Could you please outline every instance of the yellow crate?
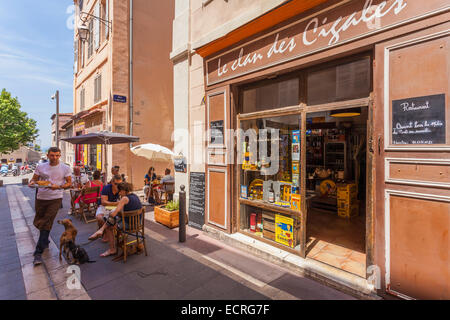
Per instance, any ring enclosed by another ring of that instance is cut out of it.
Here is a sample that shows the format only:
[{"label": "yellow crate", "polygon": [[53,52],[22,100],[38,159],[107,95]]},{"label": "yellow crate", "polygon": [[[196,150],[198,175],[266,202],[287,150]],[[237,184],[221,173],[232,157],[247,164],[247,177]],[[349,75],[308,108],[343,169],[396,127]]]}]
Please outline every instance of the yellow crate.
[{"label": "yellow crate", "polygon": [[338,193],[339,191],[351,193],[356,193],[356,184],[354,183],[349,183],[347,184],[337,184],[337,189]]},{"label": "yellow crate", "polygon": [[345,209],[338,209],[338,216],[344,218],[348,218],[353,217],[359,215],[359,205],[357,204],[355,204]]},{"label": "yellow crate", "polygon": [[357,194],[358,193],[354,192],[338,191],[337,194],[337,199],[340,200],[352,200],[357,198]]},{"label": "yellow crate", "polygon": [[358,205],[359,203],[360,202],[356,199],[348,200],[344,200],[338,199],[337,204],[337,208],[340,209],[347,209],[348,211],[348,208],[354,205]]}]

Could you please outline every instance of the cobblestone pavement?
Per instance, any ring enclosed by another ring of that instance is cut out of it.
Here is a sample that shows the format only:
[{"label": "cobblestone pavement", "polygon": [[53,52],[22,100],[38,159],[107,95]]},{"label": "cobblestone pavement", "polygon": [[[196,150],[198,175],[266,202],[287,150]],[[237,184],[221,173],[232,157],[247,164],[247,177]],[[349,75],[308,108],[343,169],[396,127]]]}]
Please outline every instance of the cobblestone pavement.
[{"label": "cobblestone pavement", "polygon": [[[235,300],[298,299],[354,299],[353,297],[286,270],[281,267],[238,250],[206,235],[200,230],[187,227],[187,239],[185,243],[178,243],[178,229],[169,229],[153,220],[153,211],[146,212],[146,241],[149,255],[131,255],[126,262],[113,262],[111,257],[102,258],[98,255],[107,249],[107,245],[98,240],[90,243],[86,238],[96,230],[96,223],[86,224],[72,217],[73,223],[78,230],[77,243],[83,245],[94,263],[80,265],[81,285],[78,289],[67,280],[74,277],[67,263],[58,259],[58,250],[59,238],[64,230],[63,226],[55,223],[52,230],[50,247],[44,254],[44,265],[32,267],[32,254],[39,233],[32,224],[34,213],[34,190],[18,183],[22,177],[17,181],[11,180],[0,189],[0,222],[2,230],[0,238],[2,245],[0,251],[0,299],[151,299],[204,300],[227,299]],[[70,206],[68,192],[64,196],[63,206],[56,219],[71,218],[67,213]]]}]

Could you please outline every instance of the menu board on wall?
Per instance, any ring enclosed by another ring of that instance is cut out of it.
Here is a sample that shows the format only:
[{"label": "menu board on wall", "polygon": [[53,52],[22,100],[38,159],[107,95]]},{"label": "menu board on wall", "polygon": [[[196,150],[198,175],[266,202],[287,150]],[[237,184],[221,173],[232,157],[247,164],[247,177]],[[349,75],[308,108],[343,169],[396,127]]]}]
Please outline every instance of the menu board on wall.
[{"label": "menu board on wall", "polygon": [[424,145],[435,144],[446,144],[446,126],[445,103],[445,94],[438,94],[436,95],[410,98],[397,100],[393,100],[392,105],[392,144],[397,145],[426,144]]},{"label": "menu board on wall", "polygon": [[211,121],[210,124],[210,137],[211,135],[210,142],[212,144],[217,144],[222,145],[224,142],[224,122],[223,120],[220,120],[216,121]]},{"label": "menu board on wall", "polygon": [[189,216],[189,226],[197,228],[201,230],[205,220],[205,173],[195,172],[191,172],[190,175],[189,198],[189,210],[188,208]]}]

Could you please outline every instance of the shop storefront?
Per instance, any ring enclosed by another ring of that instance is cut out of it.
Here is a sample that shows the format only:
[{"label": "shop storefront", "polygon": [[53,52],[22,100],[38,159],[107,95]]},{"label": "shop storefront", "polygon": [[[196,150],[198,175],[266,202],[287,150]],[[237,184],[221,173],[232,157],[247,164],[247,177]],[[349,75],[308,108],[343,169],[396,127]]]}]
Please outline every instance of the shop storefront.
[{"label": "shop storefront", "polygon": [[228,233],[241,233],[304,258],[313,259],[366,279],[376,274],[380,291],[406,298],[449,299],[448,238],[450,206],[450,110],[448,106],[450,51],[450,18],[448,1],[376,1],[331,1],[204,58],[206,95],[206,129],[209,133],[206,147],[205,224]]}]

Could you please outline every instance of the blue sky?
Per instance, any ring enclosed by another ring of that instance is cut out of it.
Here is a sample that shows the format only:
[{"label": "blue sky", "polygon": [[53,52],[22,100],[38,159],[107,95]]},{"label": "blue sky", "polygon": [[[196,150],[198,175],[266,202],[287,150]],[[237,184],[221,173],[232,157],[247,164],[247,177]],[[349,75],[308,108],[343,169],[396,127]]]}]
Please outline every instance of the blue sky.
[{"label": "blue sky", "polygon": [[73,95],[72,91],[73,71],[73,31],[70,27],[73,0],[0,0],[0,89],[5,88],[14,96],[18,98],[23,110],[32,118],[36,120],[39,131],[39,139],[43,148],[51,146],[51,115],[56,112],[55,101],[50,99],[56,90],[60,90],[60,113],[72,112]]}]

